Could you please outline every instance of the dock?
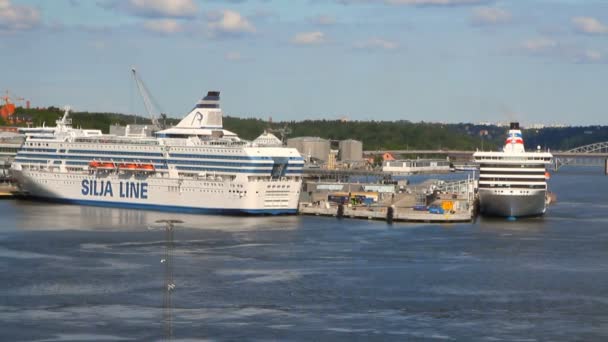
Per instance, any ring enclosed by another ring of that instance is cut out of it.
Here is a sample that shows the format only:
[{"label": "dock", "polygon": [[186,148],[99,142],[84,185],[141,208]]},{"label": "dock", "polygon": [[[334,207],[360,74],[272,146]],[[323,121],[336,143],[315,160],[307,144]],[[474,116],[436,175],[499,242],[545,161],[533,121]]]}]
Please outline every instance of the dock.
[{"label": "dock", "polygon": [[468,175],[466,179],[448,182],[430,179],[424,182],[414,185],[410,185],[403,181],[388,183],[349,183],[308,181],[303,184],[298,211],[300,215],[307,215],[374,220],[384,220],[390,223],[395,222],[454,223],[474,221],[476,215],[475,188],[475,180]]},{"label": "dock", "polygon": [[333,206],[326,207],[314,205],[310,203],[301,203],[299,206],[299,215],[325,216],[341,218],[351,218],[373,220],[383,220],[389,222],[406,222],[439,223],[452,223],[471,222],[474,218],[473,210],[466,210],[451,212],[447,212],[443,214],[436,214],[425,211],[417,211],[411,208],[377,207],[363,207]]},{"label": "dock", "polygon": [[16,186],[10,183],[0,183],[0,199],[11,199],[15,197],[15,194],[18,189]]}]

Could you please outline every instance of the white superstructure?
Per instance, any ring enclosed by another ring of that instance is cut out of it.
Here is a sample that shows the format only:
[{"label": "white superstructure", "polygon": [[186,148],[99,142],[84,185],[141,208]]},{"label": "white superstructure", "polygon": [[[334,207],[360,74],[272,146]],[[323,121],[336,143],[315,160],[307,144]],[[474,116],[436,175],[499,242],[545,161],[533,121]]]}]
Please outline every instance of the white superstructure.
[{"label": "white superstructure", "polygon": [[479,165],[479,172],[478,191],[480,203],[480,213],[485,215],[510,217],[535,216],[544,214],[546,210],[547,176],[546,165],[551,162],[552,154],[548,152],[526,152],[521,131],[518,123],[511,123],[511,125],[505,145],[502,152],[475,152],[473,156],[475,160]]},{"label": "white superstructure", "polygon": [[407,175],[419,173],[435,173],[450,172],[450,162],[446,160],[434,159],[411,159],[409,160],[388,160],[383,162],[381,171],[398,175],[401,174]]},{"label": "white superstructure", "polygon": [[289,214],[296,213],[301,182],[303,159],[296,149],[261,143],[270,140],[268,135],[256,142],[243,141],[232,132],[223,129],[222,112],[219,106],[219,92],[209,92],[184,119],[174,127],[157,132],[155,137],[143,137],[104,135],[99,131],[72,128],[66,114],[56,127],[29,135],[18,153],[12,166],[12,172],[22,190],[29,196],[61,202],[200,213],[241,214]]}]

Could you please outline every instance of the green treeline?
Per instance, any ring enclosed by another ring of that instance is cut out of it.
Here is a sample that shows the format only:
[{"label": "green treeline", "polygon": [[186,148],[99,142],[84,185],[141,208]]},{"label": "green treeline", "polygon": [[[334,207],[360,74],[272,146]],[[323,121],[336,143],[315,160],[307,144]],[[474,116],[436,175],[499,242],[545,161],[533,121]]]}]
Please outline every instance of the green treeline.
[{"label": "green treeline", "polygon": [[[286,137],[312,136],[335,140],[354,139],[363,141],[365,150],[393,149],[472,150],[478,149],[491,150],[498,150],[504,142],[508,128],[470,124],[415,123],[403,120],[397,121],[350,121],[344,122],[337,120],[308,120],[270,123],[261,119],[229,117],[224,117],[224,127],[245,139],[253,140],[266,129],[280,129],[286,127],[290,130]],[[564,150],[596,142],[608,141],[608,126],[588,126],[586,127],[576,127],[529,129],[523,131],[526,146],[531,149],[538,145],[543,149]],[[110,124],[150,124],[150,120],[137,116],[113,113],[71,112],[73,126],[91,129],[99,129],[108,134]],[[55,126],[55,121],[63,116],[63,110],[55,107],[51,107],[44,109],[32,109],[16,108],[15,116],[30,119],[34,126]],[[177,123],[180,119],[168,119],[167,124],[172,125]],[[273,132],[279,137],[279,133]]]},{"label": "green treeline", "polygon": [[471,136],[464,135],[452,129],[447,125],[428,123],[414,123],[406,121],[352,121],[344,122],[336,120],[312,120],[270,123],[257,119],[243,119],[232,117],[224,117],[224,123],[225,128],[234,132],[246,139],[254,139],[265,129],[269,127],[277,129],[287,126],[292,132],[287,137],[312,136],[335,140],[354,139],[363,141],[365,150],[388,149],[457,149],[467,150],[474,149],[478,143],[477,139]]},{"label": "green treeline", "polygon": [[[150,120],[132,115],[128,115],[113,113],[70,112],[69,116],[72,120],[73,127],[79,127],[87,129],[100,129],[105,133],[109,133],[109,126],[112,124],[119,124],[124,125],[136,122],[140,124],[150,123]],[[63,116],[64,110],[56,107],[49,107],[45,109],[28,109],[17,107],[14,116],[25,118],[30,118],[33,126],[35,127],[44,125],[49,126],[55,126],[55,122]],[[23,126],[26,124],[18,124],[18,126]]]}]

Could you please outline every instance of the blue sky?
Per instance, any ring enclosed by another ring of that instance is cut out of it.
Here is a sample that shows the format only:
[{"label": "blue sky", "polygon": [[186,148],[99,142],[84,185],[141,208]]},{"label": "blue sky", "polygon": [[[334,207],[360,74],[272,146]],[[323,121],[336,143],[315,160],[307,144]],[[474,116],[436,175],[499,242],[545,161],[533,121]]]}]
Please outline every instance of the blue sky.
[{"label": "blue sky", "polygon": [[288,120],[347,117],[353,120],[400,120],[445,122],[520,121],[527,123],[608,124],[606,95],[608,82],[608,0],[287,0],[52,0],[0,0],[0,90],[9,89],[13,95],[30,99],[35,106],[70,105],[77,110],[143,113],[143,107],[130,74],[130,67],[135,66],[162,109],[174,117],[182,117],[207,90],[222,90],[222,108],[227,115]]}]

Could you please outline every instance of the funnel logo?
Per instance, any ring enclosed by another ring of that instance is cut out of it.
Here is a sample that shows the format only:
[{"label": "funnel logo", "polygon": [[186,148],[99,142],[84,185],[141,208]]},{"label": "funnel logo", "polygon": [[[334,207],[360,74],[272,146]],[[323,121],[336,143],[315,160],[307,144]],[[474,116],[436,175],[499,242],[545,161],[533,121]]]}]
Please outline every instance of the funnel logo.
[{"label": "funnel logo", "polygon": [[523,144],[524,142],[521,133],[510,133],[506,141],[506,144]]}]

